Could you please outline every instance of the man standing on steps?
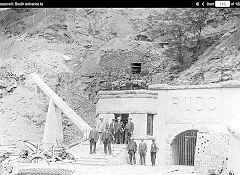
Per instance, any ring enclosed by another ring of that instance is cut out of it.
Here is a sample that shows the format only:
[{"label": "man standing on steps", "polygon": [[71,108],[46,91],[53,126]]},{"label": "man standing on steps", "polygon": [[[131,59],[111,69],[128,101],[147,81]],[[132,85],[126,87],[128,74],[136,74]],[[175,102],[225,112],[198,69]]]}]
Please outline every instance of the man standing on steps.
[{"label": "man standing on steps", "polygon": [[144,139],[141,139],[141,143],[139,143],[139,147],[138,152],[140,156],[140,161],[141,165],[146,165],[146,161],[145,160],[147,149],[147,145],[144,141]]},{"label": "man standing on steps", "polygon": [[122,144],[122,140],[123,126],[123,122],[121,122],[121,118],[119,117],[118,116],[115,129],[116,139],[116,144]]},{"label": "man standing on steps", "polygon": [[[99,134],[97,130],[96,131],[96,126],[93,126],[93,130],[91,130],[89,135],[90,147],[90,154],[96,154],[96,144],[99,138]],[[93,151],[92,149],[93,146]]]},{"label": "man standing on steps", "polygon": [[152,166],[155,166],[156,154],[157,153],[159,149],[156,144],[155,141],[155,139],[152,139],[151,150],[150,149],[151,157]]},{"label": "man standing on steps", "polygon": [[131,136],[132,136],[134,129],[134,125],[132,121],[132,118],[128,118],[128,121],[125,127],[125,144],[128,144],[129,141]]},{"label": "man standing on steps", "polygon": [[[103,122],[103,118],[100,118],[100,122],[98,123],[97,128],[96,128],[99,133],[100,139],[101,137],[101,136],[105,128],[105,123]],[[101,139],[100,141],[100,146],[101,144]]]},{"label": "man standing on steps", "polygon": [[115,119],[112,119],[112,122],[110,124],[110,130],[114,138],[113,142],[111,143],[115,143],[116,139],[115,128],[116,126]]},{"label": "man standing on steps", "polygon": [[110,155],[112,154],[111,145],[111,144],[114,139],[112,134],[110,130],[109,131],[109,127],[106,126],[105,130],[102,134],[102,138],[101,138],[103,142],[104,146],[104,153],[107,154],[107,148]]},{"label": "man standing on steps", "polygon": [[107,126],[109,129],[109,124],[108,119],[106,119],[105,125],[105,129]]},{"label": "man standing on steps", "polygon": [[130,141],[127,146],[127,150],[129,155],[129,160],[131,165],[133,164],[137,164],[136,163],[135,153],[137,152],[137,145],[135,141],[133,140],[133,136],[132,138],[131,136]]}]

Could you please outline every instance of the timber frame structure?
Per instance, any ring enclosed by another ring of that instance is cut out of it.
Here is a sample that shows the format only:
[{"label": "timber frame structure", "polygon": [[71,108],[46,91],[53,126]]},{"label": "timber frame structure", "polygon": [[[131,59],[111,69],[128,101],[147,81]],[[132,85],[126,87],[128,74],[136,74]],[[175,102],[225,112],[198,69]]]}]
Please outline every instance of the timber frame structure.
[{"label": "timber frame structure", "polygon": [[[92,129],[86,122],[69,107],[52,89],[37,75],[37,74],[33,73],[31,75],[38,87],[46,94],[47,94],[50,99],[48,111],[45,128],[44,132],[44,136],[50,138],[52,133],[50,132],[49,127],[55,127],[53,126],[54,124],[57,129],[62,128],[62,123],[60,122],[53,122],[55,120],[51,118],[53,118],[55,113],[55,105],[72,120],[75,125],[83,132],[83,140],[85,140],[87,139],[89,134]],[[49,121],[51,121],[52,123],[50,124],[46,123]],[[50,111],[54,111],[54,113],[50,113]],[[50,108],[51,106],[52,110],[50,110]]]}]

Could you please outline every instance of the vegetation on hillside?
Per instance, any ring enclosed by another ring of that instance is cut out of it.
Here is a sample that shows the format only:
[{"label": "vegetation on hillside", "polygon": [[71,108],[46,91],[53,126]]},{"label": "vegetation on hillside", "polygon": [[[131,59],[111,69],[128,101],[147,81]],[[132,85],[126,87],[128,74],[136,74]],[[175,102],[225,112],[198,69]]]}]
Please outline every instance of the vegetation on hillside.
[{"label": "vegetation on hillside", "polygon": [[[214,32],[209,35],[209,28],[217,28],[237,16],[238,18],[238,10],[232,9],[215,9],[197,8],[189,9],[167,9],[162,12],[149,14],[144,20],[137,20],[139,23],[132,23],[134,28],[141,28],[142,31],[134,36],[132,43],[127,43],[130,49],[125,50],[120,47],[117,52],[113,48],[100,56],[99,68],[98,75],[91,81],[94,81],[93,86],[98,86],[97,92],[100,86],[102,90],[125,89],[131,89],[135,79],[144,80],[144,84],[155,83],[153,78],[161,74],[161,80],[157,83],[166,83],[171,84],[179,77],[181,73],[191,67],[207,49],[211,46],[222,36],[226,33],[227,29],[219,32]],[[141,62],[143,67],[142,71],[145,72],[137,76],[131,74],[131,64],[135,61]],[[149,43],[148,45],[144,44],[144,48],[131,47],[135,41],[135,45],[143,45],[142,43]],[[160,51],[162,55],[157,55],[152,51]],[[145,88],[145,86],[141,87],[138,88]]]}]

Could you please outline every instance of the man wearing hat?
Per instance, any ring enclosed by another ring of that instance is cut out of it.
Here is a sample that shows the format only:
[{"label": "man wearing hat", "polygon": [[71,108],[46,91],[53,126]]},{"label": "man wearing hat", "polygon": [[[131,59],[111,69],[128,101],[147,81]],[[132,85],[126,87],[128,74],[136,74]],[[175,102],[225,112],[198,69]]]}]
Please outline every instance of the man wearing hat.
[{"label": "man wearing hat", "polygon": [[141,143],[139,143],[139,147],[138,152],[140,156],[140,161],[141,165],[146,165],[145,157],[146,157],[147,148],[147,144],[145,143],[143,137],[141,140]]},{"label": "man wearing hat", "polygon": [[136,163],[135,153],[137,152],[137,145],[135,141],[134,142],[133,137],[131,137],[129,142],[127,146],[127,150],[129,155],[129,160],[131,165],[133,164],[137,164]]},{"label": "man wearing hat", "polygon": [[132,118],[128,118],[128,121],[125,127],[125,144],[128,144],[129,141],[131,136],[132,136],[134,129],[134,125],[132,121]]},{"label": "man wearing hat", "polygon": [[110,130],[114,138],[113,143],[115,143],[116,137],[115,130],[116,124],[115,119],[112,119],[112,122],[110,124]]},{"label": "man wearing hat", "polygon": [[123,126],[123,122],[122,122],[120,117],[118,117],[117,120],[115,129],[116,139],[116,143],[118,144],[122,144],[122,140]]},{"label": "man wearing hat", "polygon": [[108,119],[106,119],[105,125],[105,129],[107,126],[109,129],[109,123]]},{"label": "man wearing hat", "polygon": [[152,166],[155,166],[156,154],[157,153],[159,149],[156,144],[155,141],[155,139],[152,139],[151,150],[150,149],[151,158]]},{"label": "man wearing hat", "polygon": [[[100,118],[100,120],[98,124],[97,123],[97,128],[96,128],[99,133],[100,139],[103,131],[104,131],[105,127],[105,123],[103,122],[103,118]],[[100,143],[101,145],[101,140]]]},{"label": "man wearing hat", "polygon": [[111,145],[111,144],[114,139],[112,134],[111,131],[110,131],[108,126],[106,126],[105,130],[102,134],[102,138],[101,138],[104,145],[104,153],[107,154],[107,148],[108,150],[108,151],[110,155],[112,154]]},{"label": "man wearing hat", "polygon": [[[96,144],[99,138],[99,134],[97,130],[96,131],[96,127],[94,124],[93,129],[94,130],[91,130],[89,135],[90,147],[90,154],[96,153]],[[93,151],[92,149],[93,146]]]}]

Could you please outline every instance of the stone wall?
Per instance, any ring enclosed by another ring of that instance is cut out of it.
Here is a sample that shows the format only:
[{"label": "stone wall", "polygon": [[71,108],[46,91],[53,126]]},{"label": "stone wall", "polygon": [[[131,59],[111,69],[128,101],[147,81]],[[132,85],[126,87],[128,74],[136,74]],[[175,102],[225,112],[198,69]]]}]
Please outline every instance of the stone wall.
[{"label": "stone wall", "polygon": [[157,96],[159,94],[150,91],[144,90],[130,90],[128,91],[100,91],[97,96],[96,101],[96,113],[99,114],[104,114],[125,113],[136,113],[134,114],[141,113],[149,113],[156,114]]},{"label": "stone wall", "polygon": [[228,165],[228,169],[229,173],[230,171],[234,173],[235,174],[240,174],[240,165],[239,167],[240,161],[240,138],[234,135],[231,135],[230,138],[229,150],[229,154],[228,158],[229,158]]},{"label": "stone wall", "polygon": [[227,170],[228,154],[229,140],[229,136],[228,134],[218,133],[211,132],[211,133],[198,132],[197,136],[197,140],[195,153],[194,170],[195,173],[202,173],[206,174],[210,170],[212,170],[216,172],[218,171],[222,171],[222,174],[226,174]]}]

